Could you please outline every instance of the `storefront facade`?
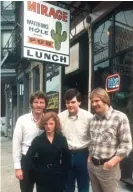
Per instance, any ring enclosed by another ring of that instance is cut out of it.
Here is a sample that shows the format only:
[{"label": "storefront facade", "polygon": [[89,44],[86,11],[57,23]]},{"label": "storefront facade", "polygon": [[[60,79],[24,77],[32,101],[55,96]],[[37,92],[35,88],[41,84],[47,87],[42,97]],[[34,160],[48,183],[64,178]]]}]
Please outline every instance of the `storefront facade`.
[{"label": "storefront facade", "polygon": [[[111,103],[114,108],[123,112],[127,114],[130,122],[132,134],[133,136],[133,120],[132,116],[133,112],[133,58],[133,3],[131,2],[127,4],[123,3],[116,9],[111,12],[108,16],[106,16],[104,20],[99,21],[93,25],[93,44],[92,51],[93,49],[92,60],[92,83],[92,89],[99,87],[105,88],[106,78],[110,75],[119,74],[120,78],[120,86],[119,91],[109,93],[111,99]],[[129,178],[133,181],[133,155],[131,154],[130,158],[123,161],[122,166],[122,178]]]}]

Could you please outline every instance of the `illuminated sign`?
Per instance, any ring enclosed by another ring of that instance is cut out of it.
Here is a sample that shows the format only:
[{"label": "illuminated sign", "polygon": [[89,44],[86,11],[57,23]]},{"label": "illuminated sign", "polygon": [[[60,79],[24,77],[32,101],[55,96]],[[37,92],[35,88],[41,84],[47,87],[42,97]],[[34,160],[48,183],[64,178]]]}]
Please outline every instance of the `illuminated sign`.
[{"label": "illuminated sign", "polygon": [[109,76],[106,78],[106,86],[105,87],[107,92],[114,92],[119,90],[120,86],[120,76],[118,74],[114,74]]}]

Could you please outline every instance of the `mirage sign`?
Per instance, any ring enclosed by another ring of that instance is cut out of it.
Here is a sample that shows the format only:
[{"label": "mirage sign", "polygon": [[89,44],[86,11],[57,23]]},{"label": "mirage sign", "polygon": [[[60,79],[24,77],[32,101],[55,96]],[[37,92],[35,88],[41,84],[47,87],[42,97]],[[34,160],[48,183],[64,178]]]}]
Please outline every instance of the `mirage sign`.
[{"label": "mirage sign", "polygon": [[64,65],[69,65],[69,55],[70,55],[69,51],[70,47],[69,42],[70,33],[69,35],[70,27],[70,12],[67,10],[53,5],[48,3],[39,1],[40,2],[32,1],[24,1],[24,16],[23,37],[23,55],[25,58],[29,58],[37,60],[45,61]]}]

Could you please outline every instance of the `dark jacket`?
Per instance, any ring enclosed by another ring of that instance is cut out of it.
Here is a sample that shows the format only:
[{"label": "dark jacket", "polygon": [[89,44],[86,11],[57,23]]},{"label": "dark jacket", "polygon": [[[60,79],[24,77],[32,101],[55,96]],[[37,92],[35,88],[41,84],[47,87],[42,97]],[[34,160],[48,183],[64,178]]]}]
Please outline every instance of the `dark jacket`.
[{"label": "dark jacket", "polygon": [[67,142],[65,137],[60,134],[56,133],[55,132],[54,138],[52,143],[47,139],[46,134],[45,132],[38,136],[33,140],[33,141],[27,153],[26,157],[27,165],[27,169],[30,169],[32,173],[32,176],[34,176],[34,181],[38,183],[44,184],[48,178],[49,177],[57,178],[56,177],[60,178],[60,182],[63,187],[65,182],[67,178],[67,176],[68,170],[71,164],[71,156],[69,151],[68,148]]}]

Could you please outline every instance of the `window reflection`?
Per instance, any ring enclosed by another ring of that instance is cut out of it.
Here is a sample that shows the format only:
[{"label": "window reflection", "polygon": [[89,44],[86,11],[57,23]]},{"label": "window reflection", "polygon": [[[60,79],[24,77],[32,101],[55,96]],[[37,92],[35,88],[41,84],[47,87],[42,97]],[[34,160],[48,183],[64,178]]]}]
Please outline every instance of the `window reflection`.
[{"label": "window reflection", "polygon": [[113,94],[113,102],[114,108],[120,109],[119,110],[124,112],[128,115],[130,122],[132,122],[133,124],[133,117],[132,119],[133,109],[133,104],[132,106],[133,100],[133,51],[131,51],[120,55],[115,58],[114,57],[113,66],[114,73],[116,72],[120,74],[121,82],[120,87],[120,91],[116,93]]},{"label": "window reflection", "polygon": [[109,41],[111,40],[112,34],[112,20],[111,18],[105,22],[98,27],[94,32],[94,63],[95,63],[103,59],[107,58],[110,54]]},{"label": "window reflection", "polygon": [[105,88],[106,77],[110,74],[110,69],[109,60],[106,61],[94,66],[94,84],[95,88],[100,87]]},{"label": "window reflection", "polygon": [[116,33],[115,40],[115,49],[116,53],[133,46],[133,7],[132,9],[124,11],[124,10],[120,12],[115,15],[115,35]]}]

